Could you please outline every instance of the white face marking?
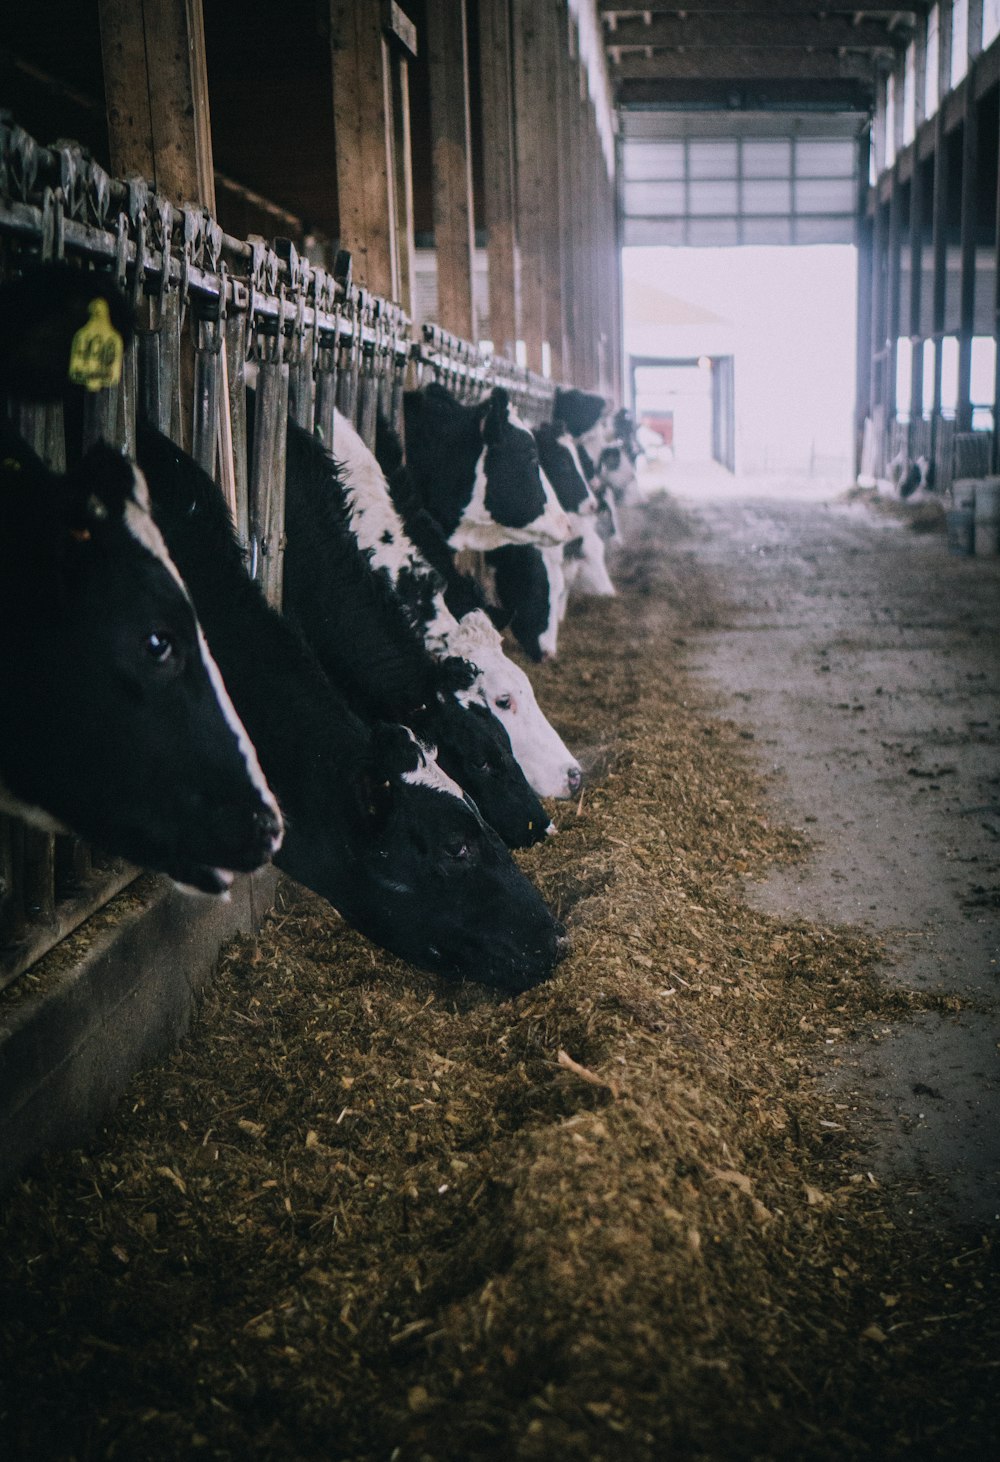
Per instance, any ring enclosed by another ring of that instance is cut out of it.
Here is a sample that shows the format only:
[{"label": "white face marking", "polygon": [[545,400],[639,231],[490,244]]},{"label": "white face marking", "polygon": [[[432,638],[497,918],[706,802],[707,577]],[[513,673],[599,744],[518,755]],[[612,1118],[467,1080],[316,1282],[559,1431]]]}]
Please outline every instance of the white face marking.
[{"label": "white face marking", "polygon": [[603,597],[616,597],[616,590],[606,567],[604,542],[597,531],[594,519],[588,517],[579,519],[579,535],[582,540],[582,556],[567,559],[564,564],[568,593],[577,592],[584,595]]},{"label": "white face marking", "polygon": [[[282,833],[281,814],[261,768],[255,750],[226,690],[221,674],[211,654],[200,625],[196,620],[197,636],[202,661],[223,716],[235,738],[252,784],[263,802],[278,822],[279,830],[270,850],[275,853],[281,845]],[[134,479],[131,499],[125,503],[124,522],[129,533],[163,565],[190,604],[190,595],[176,567],[170,557],[163,539],[149,511],[149,491],[144,477],[137,467],[133,467]]]},{"label": "white face marking", "polygon": [[527,674],[504,654],[500,635],[483,611],[473,611],[462,618],[458,635],[449,641],[449,653],[456,653],[473,662],[478,668],[477,678],[468,691],[459,694],[458,699],[465,703],[477,699],[491,710],[502,723],[510,739],[513,754],[537,796],[567,798],[573,794],[569,784],[569,773],[580,773],[579,765],[539,708]]},{"label": "white face marking", "polygon": [[416,769],[403,773],[402,780],[412,785],[424,786],[457,798],[465,802],[465,794],[462,788],[441,769],[436,760],[436,748],[421,742],[407,727],[408,734],[418,750],[418,765]]}]

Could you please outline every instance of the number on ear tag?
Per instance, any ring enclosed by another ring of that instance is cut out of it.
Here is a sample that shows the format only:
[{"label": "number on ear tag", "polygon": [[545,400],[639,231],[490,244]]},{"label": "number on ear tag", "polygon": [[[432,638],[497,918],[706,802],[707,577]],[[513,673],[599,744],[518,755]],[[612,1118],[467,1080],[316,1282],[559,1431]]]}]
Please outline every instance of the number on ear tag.
[{"label": "number on ear tag", "polygon": [[72,342],[68,374],[70,382],[83,385],[88,391],[95,391],[118,384],[120,379],[123,354],[123,338],[111,323],[107,301],[99,297],[89,302],[89,321],[77,331]]}]

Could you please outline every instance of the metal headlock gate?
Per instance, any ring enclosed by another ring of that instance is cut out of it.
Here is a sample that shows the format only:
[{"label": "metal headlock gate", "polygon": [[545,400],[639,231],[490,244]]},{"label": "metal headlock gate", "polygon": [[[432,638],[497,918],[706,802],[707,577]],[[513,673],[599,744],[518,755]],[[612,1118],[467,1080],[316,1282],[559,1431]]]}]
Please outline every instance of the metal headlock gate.
[{"label": "metal headlock gate", "polygon": [[[286,415],[332,444],[335,407],[348,418],[373,450],[379,412],[401,429],[403,390],[436,379],[465,401],[476,401],[495,384],[505,387],[519,413],[535,424],[549,414],[556,384],[428,324],[417,341],[401,308],[352,283],[350,255],[339,254],[332,272],[309,262],[288,239],[233,238],[205,208],[170,203],[140,178],[113,179],[74,142],[45,147],[0,113],[0,278],[8,278],[29,262],[64,259],[109,274],[132,301],[137,325],[117,386],[85,396],[83,450],[101,437],[135,456],[137,415],[143,414],[187,451],[219,482],[247,554],[248,567],[273,605],[282,603]],[[88,849],[75,838],[42,833],[0,813],[0,988],[4,987],[135,878],[139,870]],[[10,415],[34,450],[56,471],[67,468],[67,445],[61,404],[40,406],[10,402]],[[257,408],[252,460],[247,463],[247,368],[256,376]]]}]

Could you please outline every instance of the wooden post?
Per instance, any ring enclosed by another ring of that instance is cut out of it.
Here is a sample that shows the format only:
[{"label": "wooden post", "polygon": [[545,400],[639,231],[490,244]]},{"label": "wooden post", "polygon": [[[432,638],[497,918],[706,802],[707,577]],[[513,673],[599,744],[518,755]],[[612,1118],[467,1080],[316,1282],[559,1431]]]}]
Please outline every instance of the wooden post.
[{"label": "wooden post", "polygon": [[513,359],[517,334],[517,249],[515,227],[515,171],[512,98],[510,10],[509,0],[479,0],[480,32],[480,80],[482,104],[483,148],[488,161],[488,185],[484,191],[484,210],[488,249],[490,332],[497,352]]},{"label": "wooden post", "polygon": [[886,305],[887,327],[886,356],[886,379],[884,385],[884,394],[887,421],[895,417],[897,410],[896,378],[900,316],[900,297],[902,233],[901,220],[902,190],[897,159],[894,163],[890,178],[890,188],[887,247],[887,296]]},{"label": "wooden post", "polygon": [[913,347],[911,359],[911,420],[923,414],[923,339],[921,318],[922,298],[924,188],[923,190],[923,169],[920,163],[917,147],[914,143],[910,196],[910,253],[909,332]]},{"label": "wooden post", "polygon": [[542,345],[547,337],[543,211],[551,206],[549,184],[543,174],[540,130],[544,123],[541,99],[550,79],[545,73],[542,43],[543,28],[539,9],[533,0],[512,0],[514,81],[514,124],[517,178],[517,234],[520,250],[521,272],[521,337],[525,342],[529,369],[540,371],[542,367]]},{"label": "wooden post", "polygon": [[215,212],[215,198],[202,0],[98,0],[112,172],[118,175],[140,174],[173,202],[195,202]]},{"label": "wooden post", "polygon": [[948,184],[947,145],[944,127],[944,109],[942,105],[936,114],[934,132],[934,171],[932,236],[933,270],[932,299],[933,303],[932,328],[935,338],[934,382],[933,393],[933,415],[936,420],[940,416],[942,393],[942,340],[944,325],[947,267],[947,204]]},{"label": "wooden post", "polygon": [[393,141],[393,157],[395,229],[399,276],[398,291],[394,296],[407,314],[412,317],[414,293],[413,271],[414,265],[414,217],[409,86],[409,62],[401,47],[393,47],[390,56]]},{"label": "wooden post", "polygon": [[856,363],[855,434],[855,473],[860,471],[865,418],[868,414],[871,402],[873,369],[871,319],[872,303],[873,249],[873,227],[867,215],[868,184],[870,149],[873,144],[871,132],[862,135],[858,144],[858,174],[859,180],[856,231],[856,241],[858,252]]},{"label": "wooden post", "polygon": [[561,185],[562,160],[559,131],[558,82],[560,55],[564,43],[559,22],[562,0],[546,0],[539,8],[540,60],[548,79],[538,98],[539,133],[536,139],[538,162],[542,177],[548,179],[547,202],[540,215],[545,301],[546,338],[549,349],[549,369],[555,380],[563,380],[563,352],[565,329],[563,283],[562,237],[564,226],[563,189]]},{"label": "wooden post", "polygon": [[433,207],[438,286],[438,322],[447,330],[470,341],[474,339],[472,280],[474,253],[474,227],[470,135],[470,114],[465,0],[427,0],[427,24],[432,136]]},{"label": "wooden post", "polygon": [[361,0],[330,0],[330,29],[333,81],[333,116],[335,136],[340,244],[351,253],[353,279],[378,294],[398,298],[399,280],[391,174],[391,122],[386,103],[386,55],[381,22],[381,8]]},{"label": "wooden post", "polygon": [[965,80],[965,100],[963,134],[960,227],[960,311],[956,427],[958,431],[968,432],[972,428],[971,367],[974,315],[976,260],[976,194],[978,151],[978,110],[975,97],[974,74],[970,71]]}]

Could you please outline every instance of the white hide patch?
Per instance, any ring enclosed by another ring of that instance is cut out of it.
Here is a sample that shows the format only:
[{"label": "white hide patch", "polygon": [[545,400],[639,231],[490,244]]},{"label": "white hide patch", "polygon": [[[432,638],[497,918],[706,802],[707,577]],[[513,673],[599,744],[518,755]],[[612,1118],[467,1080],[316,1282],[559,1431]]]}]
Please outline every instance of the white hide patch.
[{"label": "white hide patch", "polygon": [[549,602],[548,622],[539,637],[539,646],[544,656],[554,657],[557,653],[558,633],[559,625],[565,612],[566,592],[563,564],[563,550],[561,546],[541,550],[541,556],[548,580]]},{"label": "white hide patch", "polygon": [[[235,738],[252,784],[263,802],[277,820],[279,829],[271,849],[272,854],[280,848],[283,832],[281,813],[260,766],[255,749],[232,703],[217,665],[212,656],[200,624],[195,617],[198,642],[202,661],[223,716]],[[170,556],[163,539],[150,513],[148,487],[142,473],[133,466],[134,481],[131,499],[125,503],[124,519],[127,530],[170,574],[187,600],[192,603],[188,590]]]},{"label": "white hide patch", "polygon": [[[342,467],[351,530],[361,550],[370,551],[373,568],[386,570],[394,585],[404,570],[409,570],[417,577],[426,579],[433,575],[433,569],[408,537],[403,523],[393,504],[386,479],[374,455],[340,411],[335,411],[333,459]],[[433,594],[434,616],[422,626],[423,637],[430,652],[443,657],[451,653],[446,644],[447,636],[458,627],[458,622],[448,609],[441,591]]]},{"label": "white hide patch", "polygon": [[[456,551],[467,550],[486,552],[509,544],[542,547],[553,546],[566,542],[571,536],[570,522],[543,470],[539,468],[545,503],[542,513],[521,527],[512,527],[497,523],[486,508],[487,481],[485,463],[488,448],[484,448],[477,461],[472,493],[459,522],[448,541]],[[529,429],[514,411],[509,411],[509,420],[513,426],[530,434]]]}]

